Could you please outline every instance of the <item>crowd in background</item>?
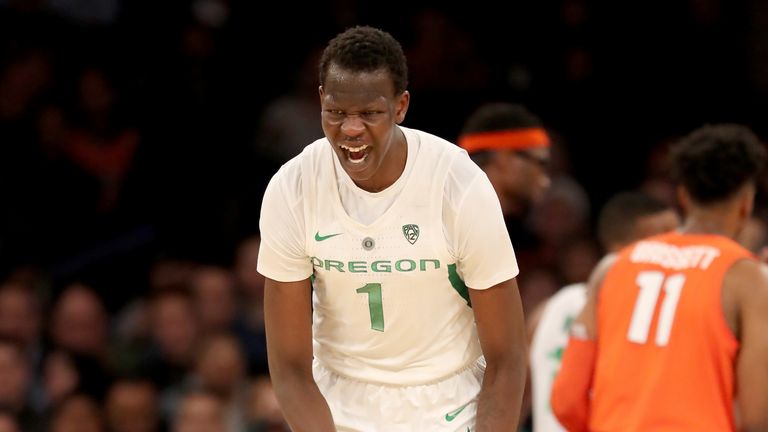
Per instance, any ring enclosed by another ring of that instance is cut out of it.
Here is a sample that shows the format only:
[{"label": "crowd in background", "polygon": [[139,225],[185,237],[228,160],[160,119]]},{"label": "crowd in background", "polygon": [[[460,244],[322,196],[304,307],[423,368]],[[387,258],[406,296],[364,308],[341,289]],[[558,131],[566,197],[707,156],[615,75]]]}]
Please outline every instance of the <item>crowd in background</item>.
[{"label": "crowd in background", "polygon": [[[402,41],[409,60],[412,106],[405,125],[428,130],[454,141],[466,116],[484,101],[522,101],[541,117],[554,138],[551,187],[512,238],[521,266],[520,286],[526,312],[566,284],[584,281],[602,253],[594,236],[594,215],[612,192],[639,187],[670,204],[676,201],[664,159],[668,142],[706,121],[739,121],[765,136],[768,131],[758,120],[768,112],[767,8],[758,1],[696,0],[673,5],[658,1],[626,9],[579,0],[555,0],[536,5],[511,5],[511,12],[500,14],[490,2],[450,7],[423,2],[375,5],[344,1],[273,5],[269,12],[260,3],[243,0],[146,1],[0,0],[0,431],[273,431],[285,428],[268,380],[262,313],[263,279],[255,272],[258,247],[258,217],[263,187],[278,167],[322,134],[316,88],[319,47],[349,24],[364,23],[383,27]],[[766,242],[765,210],[760,207],[742,242],[758,253]]]}]

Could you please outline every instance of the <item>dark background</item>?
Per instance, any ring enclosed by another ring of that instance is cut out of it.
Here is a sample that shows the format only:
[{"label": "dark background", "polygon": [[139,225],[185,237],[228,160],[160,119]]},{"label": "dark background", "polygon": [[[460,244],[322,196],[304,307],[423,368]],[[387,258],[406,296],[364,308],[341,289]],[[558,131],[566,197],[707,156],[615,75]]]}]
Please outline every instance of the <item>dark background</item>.
[{"label": "dark background", "polygon": [[[638,186],[647,175],[651,150],[705,122],[743,121],[764,135],[768,82],[768,6],[765,2],[712,0],[611,2],[580,0],[509,2],[474,1],[446,7],[445,2],[295,2],[146,0],[38,1],[2,1],[0,7],[0,276],[26,264],[42,268],[58,286],[82,278],[102,292],[113,310],[144,289],[149,265],[160,256],[228,264],[238,240],[257,231],[261,192],[282,161],[263,121],[272,101],[298,90],[304,63],[333,36],[353,24],[370,24],[388,30],[403,44],[410,61],[412,102],[405,124],[454,140],[468,114],[484,101],[520,101],[541,117],[570,156],[570,174],[586,189],[594,209],[616,190]],[[129,133],[139,137],[128,168],[115,179],[97,175],[72,156],[70,137],[79,131],[96,143]],[[87,109],[82,90],[88,70],[102,79],[91,78],[91,100],[110,92],[110,102]],[[285,117],[299,128],[319,130],[319,108],[317,124],[310,117]],[[310,101],[317,82],[312,68],[309,76]]]}]

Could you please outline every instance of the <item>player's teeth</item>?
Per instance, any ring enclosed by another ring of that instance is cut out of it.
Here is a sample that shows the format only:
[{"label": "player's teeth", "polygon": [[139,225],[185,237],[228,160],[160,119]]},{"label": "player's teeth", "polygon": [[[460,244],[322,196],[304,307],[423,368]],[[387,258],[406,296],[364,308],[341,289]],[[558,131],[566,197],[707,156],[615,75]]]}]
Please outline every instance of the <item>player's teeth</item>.
[{"label": "player's teeth", "polygon": [[340,147],[346,150],[353,152],[359,152],[365,150],[368,146],[367,144],[359,147],[351,147],[344,145],[340,145]]}]

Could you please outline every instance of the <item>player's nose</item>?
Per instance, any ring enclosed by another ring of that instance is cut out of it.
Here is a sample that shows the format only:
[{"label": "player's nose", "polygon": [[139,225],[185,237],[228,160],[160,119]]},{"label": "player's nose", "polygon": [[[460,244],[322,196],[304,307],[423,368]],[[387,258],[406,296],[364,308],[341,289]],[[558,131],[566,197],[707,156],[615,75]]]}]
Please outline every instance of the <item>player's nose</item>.
[{"label": "player's nose", "polygon": [[341,125],[341,131],[347,136],[351,137],[355,137],[361,134],[364,130],[365,126],[362,120],[359,116],[353,115],[346,116]]}]

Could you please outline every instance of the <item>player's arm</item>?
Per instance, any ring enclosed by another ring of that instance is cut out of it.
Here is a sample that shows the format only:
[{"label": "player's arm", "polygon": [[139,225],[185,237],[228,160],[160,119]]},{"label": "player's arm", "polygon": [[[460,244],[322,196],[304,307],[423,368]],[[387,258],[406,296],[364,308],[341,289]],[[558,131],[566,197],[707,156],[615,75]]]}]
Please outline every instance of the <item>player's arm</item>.
[{"label": "player's arm", "polygon": [[522,307],[516,279],[512,279],[483,290],[470,289],[469,291],[482,350],[487,364],[482,387],[479,397],[476,424],[476,431],[516,431],[519,418],[526,372],[526,338]]},{"label": "player's arm", "polygon": [[335,430],[330,411],[313,378],[312,371],[312,337],[311,286],[309,278],[314,270],[305,249],[306,237],[304,223],[302,184],[298,165],[295,159],[283,166],[270,182],[265,191],[260,218],[261,245],[259,251],[257,269],[265,277],[264,312],[269,368],[275,392],[286,419],[293,431],[308,431],[329,432]]},{"label": "player's arm", "polygon": [[330,409],[315,383],[312,373],[312,338],[311,289],[309,279],[293,282],[280,282],[267,278],[265,285],[264,311],[270,374],[278,400],[288,423],[293,431],[335,431]]},{"label": "player's arm", "polygon": [[591,387],[595,361],[597,328],[596,316],[598,292],[606,273],[615,260],[615,256],[609,255],[600,262],[591,275],[587,287],[587,301],[581,312],[574,322],[571,328],[571,335],[563,356],[560,370],[553,384],[551,396],[551,404],[553,412],[563,426],[571,432],[588,431],[588,423]]},{"label": "player's arm", "polygon": [[736,368],[736,374],[738,394],[737,401],[740,414],[740,431],[768,431],[768,360],[768,298],[768,267],[754,261],[745,260],[736,263],[729,271],[724,282],[724,302],[729,294],[735,294],[739,319],[737,333],[739,334],[740,344]]},{"label": "player's arm", "polygon": [[[526,334],[520,297],[515,279],[519,272],[514,250],[505,225],[498,197],[486,175],[464,155],[456,159],[457,166],[455,182],[448,185],[457,189],[446,193],[446,197],[460,198],[454,201],[447,199],[448,215],[455,214],[455,218],[446,219],[452,253],[456,258],[459,273],[468,289],[481,349],[487,364],[479,397],[475,423],[477,432],[515,431],[519,420],[527,361]],[[465,178],[466,173],[472,175],[471,181]]]}]

